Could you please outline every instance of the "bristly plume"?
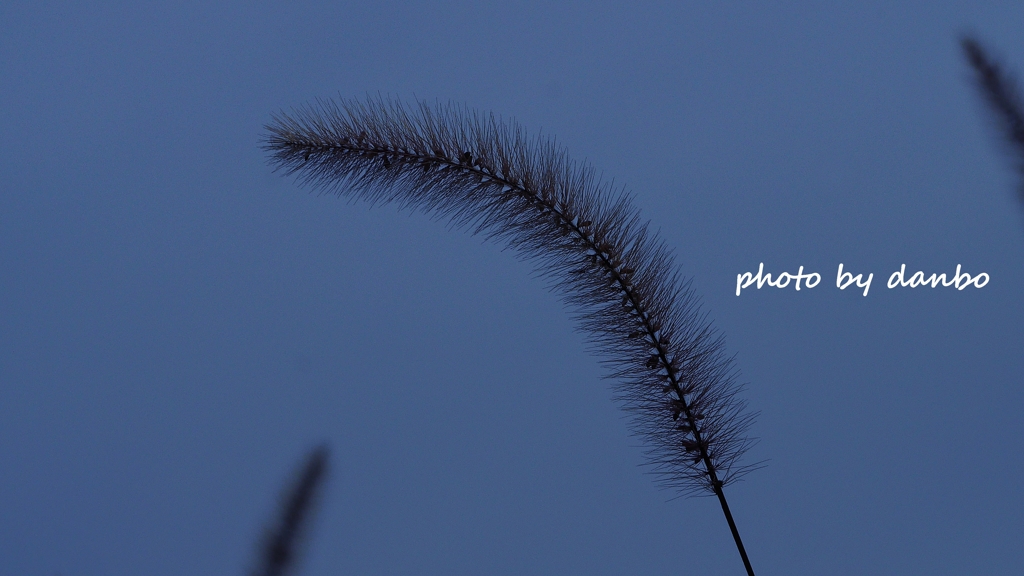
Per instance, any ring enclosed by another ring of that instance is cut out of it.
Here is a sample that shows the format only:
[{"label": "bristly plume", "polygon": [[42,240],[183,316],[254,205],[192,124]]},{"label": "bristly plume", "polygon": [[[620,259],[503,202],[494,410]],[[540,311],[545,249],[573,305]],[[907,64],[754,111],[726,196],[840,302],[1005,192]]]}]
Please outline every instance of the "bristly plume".
[{"label": "bristly plume", "polygon": [[961,41],[962,48],[975,73],[976,85],[993,114],[999,129],[1003,134],[1010,151],[1017,163],[1017,169],[1021,179],[1019,186],[1019,197],[1024,202],[1024,107],[1015,81],[982,47],[979,42],[970,37],[963,37]]},{"label": "bristly plume", "polygon": [[275,525],[269,529],[261,546],[256,569],[252,572],[252,576],[284,576],[292,570],[297,563],[301,541],[315,507],[320,489],[326,475],[328,454],[326,446],[319,446],[310,453],[303,467],[282,502],[280,512]]},{"label": "bristly plume", "polygon": [[745,434],[753,418],[737,395],[739,388],[731,359],[663,242],[648,227],[626,193],[596,179],[592,168],[570,160],[565,150],[549,139],[530,139],[518,125],[452,105],[431,105],[421,102],[412,109],[398,102],[379,100],[324,102],[274,116],[262,143],[273,166],[315,189],[375,204],[390,203],[428,213],[514,248],[521,256],[531,259],[568,304],[591,345],[611,370],[619,398],[634,415],[632,426],[647,442],[649,459],[663,484],[687,494],[714,494],[719,498],[747,569],[752,574],[721,489],[752,468],[737,461],[752,442]]}]

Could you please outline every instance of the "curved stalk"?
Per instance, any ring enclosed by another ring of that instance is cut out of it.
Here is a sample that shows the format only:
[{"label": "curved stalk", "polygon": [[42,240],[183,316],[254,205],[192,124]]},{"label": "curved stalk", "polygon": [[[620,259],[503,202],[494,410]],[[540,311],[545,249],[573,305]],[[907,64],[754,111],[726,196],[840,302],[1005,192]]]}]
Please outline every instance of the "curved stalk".
[{"label": "curved stalk", "polygon": [[397,102],[336,103],[326,102],[275,118],[263,143],[276,167],[298,175],[308,185],[376,203],[396,202],[405,207],[422,210],[500,240],[533,259],[573,307],[582,329],[613,370],[611,376],[619,382],[619,397],[634,414],[633,429],[649,441],[648,456],[664,483],[689,494],[715,494],[719,499],[748,574],[753,574],[722,489],[754,466],[738,466],[737,459],[752,443],[744,434],[753,418],[736,395],[735,371],[720,339],[700,310],[699,303],[677,272],[671,255],[640,219],[628,196],[595,179],[591,168],[570,162],[564,150],[547,140],[528,141],[516,125],[456,109],[421,105],[413,113]]}]

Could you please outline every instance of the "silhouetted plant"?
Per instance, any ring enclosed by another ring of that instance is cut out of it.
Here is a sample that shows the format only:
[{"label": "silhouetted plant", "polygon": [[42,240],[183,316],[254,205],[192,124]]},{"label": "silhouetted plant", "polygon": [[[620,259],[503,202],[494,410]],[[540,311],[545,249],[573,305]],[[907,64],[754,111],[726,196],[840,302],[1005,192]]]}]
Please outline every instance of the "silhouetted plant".
[{"label": "silhouetted plant", "polygon": [[326,476],[328,453],[326,446],[319,446],[310,453],[291,486],[284,496],[278,517],[274,525],[268,529],[259,550],[257,565],[251,576],[285,576],[296,566],[303,536],[309,523],[309,518],[315,510],[320,489]]},{"label": "silhouetted plant", "polygon": [[736,372],[720,337],[709,323],[688,283],[680,275],[669,251],[642,220],[627,194],[597,179],[591,167],[571,161],[562,147],[547,139],[529,139],[518,125],[455,106],[431,106],[422,102],[413,108],[379,99],[366,101],[322,101],[294,112],[275,115],[263,142],[273,165],[318,190],[332,191],[340,196],[420,210],[505,243],[533,261],[572,308],[579,325],[617,382],[617,396],[634,415],[632,429],[646,439],[649,459],[661,482],[687,495],[714,494],[718,498],[748,574],[753,573],[722,488],[756,466],[739,464],[739,458],[751,444],[746,432],[753,418],[737,395]]},{"label": "silhouetted plant", "polygon": [[960,42],[967,58],[975,73],[975,78],[977,87],[992,113],[995,122],[1016,162],[1020,178],[1019,187],[1019,198],[1024,202],[1024,108],[1015,80],[983,48],[978,41],[970,37],[963,37]]}]

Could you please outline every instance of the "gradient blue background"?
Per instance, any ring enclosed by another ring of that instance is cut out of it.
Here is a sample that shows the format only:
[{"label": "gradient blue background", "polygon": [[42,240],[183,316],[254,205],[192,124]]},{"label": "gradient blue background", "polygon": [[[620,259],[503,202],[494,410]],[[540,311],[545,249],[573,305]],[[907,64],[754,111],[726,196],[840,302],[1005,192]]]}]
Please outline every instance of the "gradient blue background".
[{"label": "gradient blue background", "polygon": [[[716,500],[679,498],[657,489],[598,364],[559,301],[514,254],[426,217],[312,194],[268,169],[257,143],[270,114],[320,97],[377,95],[452,100],[515,118],[533,133],[543,131],[635,193],[635,202],[673,248],[742,372],[760,441],[746,459],[769,464],[726,492],[758,574],[1018,574],[1024,561],[1024,357],[1024,209],[1014,195],[1014,177],[969,82],[956,38],[968,30],[1024,72],[1024,7],[1019,3],[817,3],[772,5],[493,4],[137,2],[80,4],[8,1],[0,5],[0,575],[241,574],[291,472],[312,444],[330,442],[333,470],[302,568],[304,574],[738,574],[743,571]],[[988,272],[985,289],[885,289],[884,280],[904,262],[911,270]],[[814,291],[764,290],[734,295],[735,276],[761,263],[774,273],[803,266],[825,277]],[[839,263],[875,276],[869,297],[833,288]]]}]

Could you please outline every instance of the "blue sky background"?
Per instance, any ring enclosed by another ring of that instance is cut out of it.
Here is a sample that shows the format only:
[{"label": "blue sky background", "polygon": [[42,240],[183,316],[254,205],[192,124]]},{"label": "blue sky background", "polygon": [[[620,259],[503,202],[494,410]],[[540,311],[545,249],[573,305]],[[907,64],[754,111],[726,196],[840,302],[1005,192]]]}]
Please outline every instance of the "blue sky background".
[{"label": "blue sky background", "polygon": [[[679,498],[656,487],[595,356],[588,352],[563,306],[514,254],[424,216],[312,194],[269,170],[257,142],[271,113],[323,97],[380,95],[456,102],[515,118],[531,132],[549,134],[634,193],[636,203],[675,252],[742,372],[759,442],[745,459],[769,464],[726,492],[758,574],[1015,574],[1024,562],[1024,355],[1024,306],[1024,208],[1014,195],[1015,179],[973,91],[956,38],[968,30],[1024,73],[1024,7],[1019,3],[850,3],[680,5],[469,3],[56,3],[12,1],[0,8],[0,575],[241,574],[285,483],[307,449],[323,440],[332,447],[332,473],[303,566],[304,574],[740,574],[743,570],[716,500]],[[885,289],[885,279],[904,262],[911,271],[989,273],[984,289]],[[734,292],[736,275],[761,263],[772,273],[804,267],[824,275],[817,289]],[[838,263],[875,276],[869,296],[833,287]]]}]

